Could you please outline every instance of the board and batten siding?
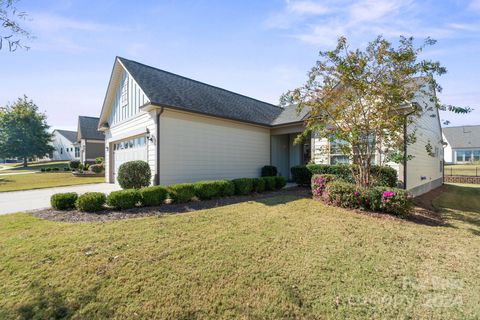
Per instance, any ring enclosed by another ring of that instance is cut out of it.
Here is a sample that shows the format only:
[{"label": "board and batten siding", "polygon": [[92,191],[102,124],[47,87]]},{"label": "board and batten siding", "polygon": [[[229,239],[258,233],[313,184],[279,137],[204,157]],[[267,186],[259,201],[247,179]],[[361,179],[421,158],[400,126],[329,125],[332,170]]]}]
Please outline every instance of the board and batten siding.
[{"label": "board and batten siding", "polygon": [[217,179],[230,179],[244,177],[258,177],[263,166],[270,163],[270,130],[267,128],[230,121],[169,110],[165,109],[160,118],[160,184],[166,185],[175,183]]},{"label": "board and batten siding", "polygon": [[[108,152],[105,153],[105,163],[108,164],[105,169],[106,170],[105,175],[107,182],[113,183],[112,169],[113,167],[112,157],[113,153],[113,143],[146,134],[147,128],[152,134],[156,134],[155,112],[145,112],[141,111],[137,116],[127,121],[125,121],[118,125],[112,127],[105,132],[105,144],[108,148]],[[155,140],[153,141],[146,140],[146,144],[148,161],[152,174],[152,183],[155,172],[156,164],[156,154],[155,156],[156,149]]]},{"label": "board and batten siding", "polygon": [[[136,116],[140,111],[140,107],[146,104],[148,100],[146,96],[133,78],[129,75],[127,71],[122,68],[122,69],[118,84],[115,90],[111,111],[108,120],[109,125],[112,127],[117,124],[132,118]],[[127,103],[122,106],[122,93],[125,88],[127,91]]]}]

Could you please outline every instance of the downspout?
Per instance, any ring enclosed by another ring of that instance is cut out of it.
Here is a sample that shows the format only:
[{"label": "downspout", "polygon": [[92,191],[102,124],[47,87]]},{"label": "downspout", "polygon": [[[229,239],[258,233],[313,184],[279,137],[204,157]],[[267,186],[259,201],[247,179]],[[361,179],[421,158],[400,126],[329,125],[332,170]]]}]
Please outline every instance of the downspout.
[{"label": "downspout", "polygon": [[164,110],[163,106],[158,113],[157,111],[156,118],[157,131],[156,134],[156,170],[155,181],[155,185],[160,185],[160,117]]},{"label": "downspout", "polygon": [[403,187],[406,191],[407,189],[407,162],[408,158],[407,149],[407,118],[415,112],[416,111],[414,111],[407,113],[405,116],[405,121],[403,126],[404,142],[404,146],[403,172],[403,181],[404,185]]}]

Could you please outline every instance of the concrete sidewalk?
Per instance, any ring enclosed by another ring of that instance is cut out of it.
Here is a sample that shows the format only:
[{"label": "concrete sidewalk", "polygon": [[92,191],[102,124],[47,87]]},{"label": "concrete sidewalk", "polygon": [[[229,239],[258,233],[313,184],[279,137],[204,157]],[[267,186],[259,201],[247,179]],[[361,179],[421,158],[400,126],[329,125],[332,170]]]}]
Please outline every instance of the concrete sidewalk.
[{"label": "concrete sidewalk", "polygon": [[111,191],[120,190],[120,186],[116,184],[101,183],[97,184],[90,184],[70,186],[49,188],[23,191],[0,192],[0,215],[5,214],[46,208],[50,207],[50,196],[56,193],[75,192],[82,194],[88,192],[102,192],[106,194],[110,193]]}]

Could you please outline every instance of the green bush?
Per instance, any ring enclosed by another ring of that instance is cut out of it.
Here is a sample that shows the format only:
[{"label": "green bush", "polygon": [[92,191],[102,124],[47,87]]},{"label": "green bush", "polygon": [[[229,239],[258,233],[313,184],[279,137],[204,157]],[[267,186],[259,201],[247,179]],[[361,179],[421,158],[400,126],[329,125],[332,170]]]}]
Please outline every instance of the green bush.
[{"label": "green bush", "polygon": [[89,192],[79,196],[76,202],[76,208],[81,211],[89,212],[93,212],[100,211],[104,209],[104,205],[106,201],[106,195],[100,192]]},{"label": "green bush", "polygon": [[53,167],[55,168],[52,168],[52,171],[57,172],[61,170],[57,167]]},{"label": "green bush", "polygon": [[78,169],[79,168],[81,163],[80,162],[79,160],[73,160],[69,162],[69,167],[74,170]]},{"label": "green bush", "polygon": [[64,167],[63,170],[64,172],[68,172],[72,170],[68,167]]},{"label": "green bush", "polygon": [[51,172],[52,170],[52,168],[46,168],[45,171],[47,172]]},{"label": "green bush", "polygon": [[265,182],[265,190],[267,191],[271,191],[275,190],[276,186],[276,181],[275,177],[264,177],[262,178]]},{"label": "green bush", "polygon": [[141,199],[140,192],[136,189],[128,189],[124,190],[114,191],[107,196],[106,203],[110,206],[116,209],[127,209],[134,208],[138,204]]},{"label": "green bush", "polygon": [[231,181],[235,184],[235,194],[238,195],[247,195],[252,193],[253,191],[253,179],[251,178],[238,178],[240,179],[235,179]]},{"label": "green bush", "polygon": [[277,176],[277,172],[278,172],[276,167],[271,165],[267,165],[263,167],[262,167],[261,171],[261,175],[262,177],[273,176]]},{"label": "green bush", "polygon": [[384,187],[379,187],[361,188],[351,183],[339,181],[334,181],[327,184],[321,196],[324,202],[337,206],[348,208],[356,208],[373,211],[379,211],[398,216],[405,217],[410,213],[413,206],[412,197],[407,191],[400,189]]},{"label": "green bush", "polygon": [[103,164],[94,164],[89,167],[89,171],[93,172],[94,173],[99,174],[103,172],[104,172],[105,169]]},{"label": "green bush", "polygon": [[83,165],[83,169],[85,170],[89,170],[90,166],[90,165],[91,164],[87,163]]},{"label": "green bush", "polygon": [[225,180],[221,180],[222,191],[221,196],[227,197],[225,196],[233,196],[235,193],[235,184],[231,181]]},{"label": "green bush", "polygon": [[198,198],[202,200],[206,200],[218,197],[221,197],[223,192],[224,186],[223,181],[215,180],[211,180],[213,181],[199,181],[194,183],[194,187],[195,195]]},{"label": "green bush", "polygon": [[195,198],[195,188],[193,183],[179,183],[181,184],[177,184],[169,186],[167,188],[169,196],[175,204],[176,203],[184,203],[190,201],[194,196]]},{"label": "green bush", "polygon": [[147,162],[139,160],[123,163],[119,168],[117,178],[118,182],[123,189],[139,189],[150,185],[151,175],[151,171],[149,166]]},{"label": "green bush", "polygon": [[69,192],[71,193],[61,193],[53,194],[50,199],[51,206],[55,209],[59,210],[63,210],[74,209],[75,207],[75,202],[76,202],[78,198],[78,194],[73,192]]},{"label": "green bush", "polygon": [[142,205],[147,206],[158,206],[162,204],[163,204],[167,197],[168,191],[167,193],[167,188],[162,186],[149,186],[151,187],[146,187],[139,189],[141,201]]},{"label": "green bush", "polygon": [[39,169],[42,171],[40,172],[45,172],[47,170],[44,168]]},{"label": "green bush", "polygon": [[253,180],[253,188],[254,192],[259,193],[261,193],[265,191],[265,180],[262,178],[256,178],[254,179]]},{"label": "green bush", "polygon": [[275,179],[275,189],[279,190],[283,188],[286,184],[286,179],[282,176],[276,176]]},{"label": "green bush", "polygon": [[331,174],[316,174],[312,176],[311,183],[311,187],[312,193],[314,197],[318,197],[322,196],[323,192],[328,184],[336,179],[336,176]]},{"label": "green bush", "polygon": [[104,157],[97,157],[95,160],[95,164],[103,164],[104,162]]},{"label": "green bush", "polygon": [[[352,170],[358,170],[355,166],[349,165],[337,165],[315,164],[309,164],[305,166],[295,166],[291,168],[292,178],[298,185],[305,186],[310,186],[312,174],[332,174],[344,181],[354,183],[352,172]],[[371,169],[372,186],[380,186],[395,187],[397,182],[397,174],[395,169],[387,166],[379,166],[373,165]]]}]

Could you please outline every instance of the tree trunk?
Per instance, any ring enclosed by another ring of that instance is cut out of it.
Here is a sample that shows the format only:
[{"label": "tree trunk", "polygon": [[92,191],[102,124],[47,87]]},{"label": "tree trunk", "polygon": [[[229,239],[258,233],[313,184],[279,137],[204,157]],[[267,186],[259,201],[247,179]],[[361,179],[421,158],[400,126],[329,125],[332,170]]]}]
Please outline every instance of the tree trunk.
[{"label": "tree trunk", "polygon": [[28,165],[28,159],[29,158],[25,157],[23,159],[23,166],[25,169]]}]

